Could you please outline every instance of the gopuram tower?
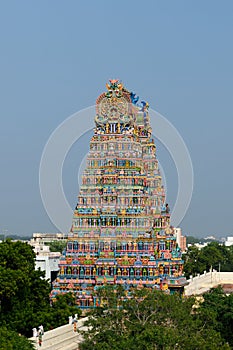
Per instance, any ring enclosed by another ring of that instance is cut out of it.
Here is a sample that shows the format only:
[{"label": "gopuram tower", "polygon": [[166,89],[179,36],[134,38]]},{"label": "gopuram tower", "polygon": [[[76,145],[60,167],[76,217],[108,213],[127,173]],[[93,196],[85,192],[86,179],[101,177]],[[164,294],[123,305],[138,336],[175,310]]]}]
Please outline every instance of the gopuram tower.
[{"label": "gopuram tower", "polygon": [[183,275],[183,262],[181,256],[181,252],[174,235],[174,230],[170,225],[170,210],[165,201],[165,194],[156,156],[156,147],[154,141],[151,137],[152,132],[148,110],[149,106],[145,101],[138,103],[138,97],[124,88],[121,82],[112,79],[107,85],[107,91],[99,96],[96,102],[96,111],[94,135],[91,139],[89,152],[76,207],[74,211],[72,225],[66,249],[60,260],[60,270],[57,278],[54,282],[51,294],[52,301],[58,293],[75,292],[77,305],[82,308],[96,307],[99,303],[95,295],[96,289],[104,285],[113,284],[122,284],[128,291],[132,287],[147,287],[170,291],[182,291],[187,282]]}]

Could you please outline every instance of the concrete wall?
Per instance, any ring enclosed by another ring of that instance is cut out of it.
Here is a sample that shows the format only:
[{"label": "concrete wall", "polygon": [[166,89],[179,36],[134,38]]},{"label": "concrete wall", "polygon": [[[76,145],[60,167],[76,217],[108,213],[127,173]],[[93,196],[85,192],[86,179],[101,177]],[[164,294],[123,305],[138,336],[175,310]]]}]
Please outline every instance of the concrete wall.
[{"label": "concrete wall", "polygon": [[[36,349],[47,350],[76,350],[78,349],[78,345],[81,341],[81,336],[76,332],[74,332],[74,328],[73,324],[67,324],[52,330],[45,332],[43,336],[42,337],[42,346],[39,346],[38,341],[38,337],[33,337],[28,340],[30,340],[34,342],[34,348]],[[77,321],[77,329],[84,329],[83,324],[87,318],[83,318]]]},{"label": "concrete wall", "polygon": [[185,295],[189,296],[190,295],[199,295],[218,285],[223,283],[226,284],[233,284],[233,272],[224,272],[210,271],[210,272],[199,275],[188,280],[189,284],[189,285],[184,287],[185,293]]}]

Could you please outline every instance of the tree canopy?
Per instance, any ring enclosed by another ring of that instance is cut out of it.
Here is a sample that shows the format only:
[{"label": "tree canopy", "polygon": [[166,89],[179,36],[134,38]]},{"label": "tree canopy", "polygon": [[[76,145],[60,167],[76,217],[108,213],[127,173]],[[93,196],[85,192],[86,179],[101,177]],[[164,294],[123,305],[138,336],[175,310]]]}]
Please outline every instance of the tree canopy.
[{"label": "tree canopy", "polygon": [[67,241],[65,240],[60,241],[56,240],[55,241],[47,242],[44,244],[49,245],[51,253],[52,252],[58,252],[62,253],[63,251],[66,247]]},{"label": "tree canopy", "polygon": [[198,237],[186,235],[186,243],[189,244],[201,243],[214,242],[218,242],[213,238],[214,239],[210,238]]},{"label": "tree canopy", "polygon": [[216,242],[211,242],[206,246],[199,250],[195,245],[189,247],[187,253],[183,254],[183,258],[185,262],[184,268],[185,275],[188,279],[190,275],[194,276],[199,273],[201,274],[205,271],[209,271],[211,267],[212,268],[217,270],[221,269],[221,271],[233,271],[233,247],[227,247]]},{"label": "tree canopy", "polygon": [[98,294],[101,300],[100,307],[91,312],[89,319],[85,324],[89,330],[87,331],[80,331],[84,339],[80,347],[81,350],[109,350],[107,349],[116,350],[127,349],[136,350],[147,349],[145,350],[194,349],[230,349],[217,330],[215,330],[211,323],[206,322],[206,318],[204,313],[194,312],[193,306],[196,300],[192,298],[186,299],[177,294],[173,295],[168,295],[159,291],[146,289],[138,290],[132,290],[130,299],[126,299],[124,290],[119,287],[107,287],[99,290]]},{"label": "tree canopy", "polygon": [[16,329],[19,333],[27,335],[31,334],[32,326],[36,324],[38,315],[49,303],[50,284],[43,278],[45,273],[35,269],[35,255],[31,247],[27,244],[19,241],[13,242],[8,239],[0,244],[0,295],[1,309],[0,322],[3,323],[5,322],[12,330]]},{"label": "tree canopy", "polygon": [[35,349],[32,342],[31,342],[25,337],[21,335],[20,335],[13,331],[8,329],[5,327],[0,327],[0,350],[31,350]]},{"label": "tree canopy", "polygon": [[223,339],[233,348],[233,294],[225,295],[221,287],[220,286],[212,289],[203,295],[203,301],[200,306],[200,311],[204,319],[204,317],[213,325],[214,329],[220,333]]},{"label": "tree canopy", "polygon": [[[45,330],[60,326],[68,322],[68,317],[72,314],[76,313],[80,314],[80,310],[75,305],[75,297],[69,293],[65,295],[59,295],[56,302],[51,305],[49,297],[51,289],[50,283],[44,279],[45,273],[39,270],[35,270],[35,254],[31,246],[26,243],[18,241],[16,243],[8,239],[0,244],[0,327],[5,327],[9,332],[15,330],[16,334],[12,339],[19,333],[28,337],[32,337],[32,328],[37,327],[42,323]],[[3,329],[3,335],[7,333]]]}]

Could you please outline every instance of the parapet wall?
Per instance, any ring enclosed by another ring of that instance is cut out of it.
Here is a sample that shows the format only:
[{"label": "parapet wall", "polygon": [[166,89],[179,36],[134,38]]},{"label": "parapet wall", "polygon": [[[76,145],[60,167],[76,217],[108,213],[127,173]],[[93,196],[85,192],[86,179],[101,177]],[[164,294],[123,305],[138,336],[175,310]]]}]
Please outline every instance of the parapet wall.
[{"label": "parapet wall", "polygon": [[184,287],[185,295],[189,296],[190,295],[199,295],[220,284],[233,284],[233,272],[218,272],[214,270],[209,272],[205,272],[204,274],[195,276],[196,277],[192,277],[188,280],[189,284],[189,285]]},{"label": "parapet wall", "polygon": [[[52,330],[45,332],[43,336],[42,337],[42,344],[43,345],[39,346],[38,341],[38,337],[33,337],[29,339],[29,340],[33,341],[35,345],[34,348],[36,349],[49,350],[78,350],[78,345],[81,341],[81,337],[78,333],[74,331],[74,325],[72,324],[67,324]],[[77,329],[82,327],[84,322],[88,318],[83,318],[77,321]]]}]

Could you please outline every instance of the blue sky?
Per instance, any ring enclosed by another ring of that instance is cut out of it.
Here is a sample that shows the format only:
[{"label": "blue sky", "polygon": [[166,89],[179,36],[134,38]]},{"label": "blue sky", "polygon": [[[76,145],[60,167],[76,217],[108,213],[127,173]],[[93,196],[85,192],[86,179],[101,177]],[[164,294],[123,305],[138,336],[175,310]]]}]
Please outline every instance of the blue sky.
[{"label": "blue sky", "polygon": [[[233,199],[232,173],[233,125],[232,99],[233,95],[233,1],[202,1],[122,1],[58,1],[10,1],[0,2],[0,91],[1,95],[0,112],[1,121],[0,136],[1,171],[0,176],[0,231],[25,235],[35,232],[56,232],[45,211],[40,196],[38,175],[41,155],[45,144],[53,130],[70,115],[83,108],[93,105],[99,94],[104,91],[106,81],[111,78],[120,78],[129,90],[133,90],[143,99],[149,101],[151,107],[167,118],[179,131],[186,143],[193,162],[195,181],[191,205],[181,225],[184,233],[204,236],[212,234],[222,237],[233,233],[232,215]],[[82,144],[73,146],[64,165],[64,189],[70,204],[74,206],[77,194],[77,166],[81,152],[88,149],[89,134]],[[168,184],[168,201],[173,205],[177,189],[177,182],[174,166],[162,145],[158,144],[158,157],[164,167]]]}]

